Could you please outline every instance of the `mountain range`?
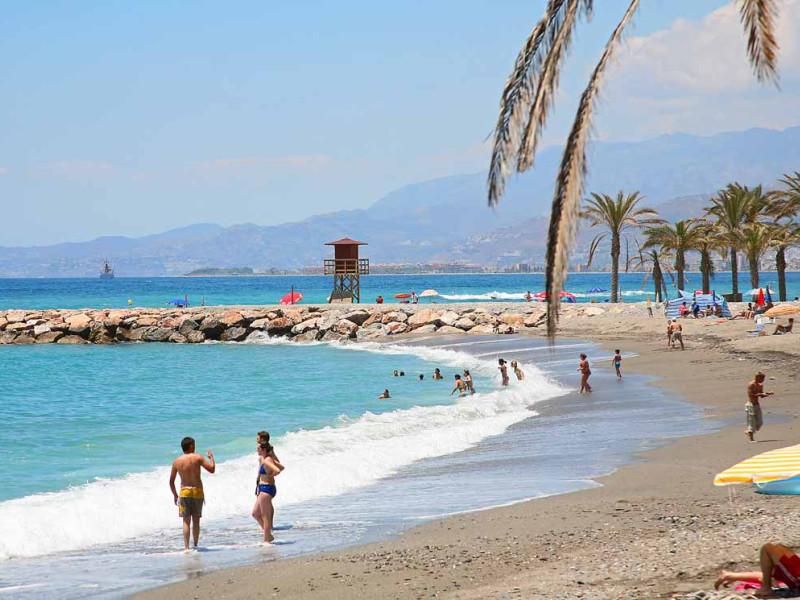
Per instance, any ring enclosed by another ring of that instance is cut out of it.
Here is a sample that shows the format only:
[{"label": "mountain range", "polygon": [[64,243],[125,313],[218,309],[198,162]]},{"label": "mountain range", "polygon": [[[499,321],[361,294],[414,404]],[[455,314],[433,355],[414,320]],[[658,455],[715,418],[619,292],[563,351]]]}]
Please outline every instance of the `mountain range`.
[{"label": "mountain range", "polygon": [[[337,211],[282,225],[262,226],[249,223],[224,227],[206,222],[139,238],[105,236],[86,242],[34,247],[0,247],[0,277],[23,277],[96,276],[104,259],[111,259],[119,276],[152,276],[181,274],[203,267],[238,267],[294,269],[319,264],[332,253],[322,244],[347,236],[369,243],[363,254],[376,263],[464,262],[498,266],[516,262],[542,262],[554,179],[562,148],[550,147],[538,154],[534,170],[511,180],[500,206],[495,211],[486,207],[486,176],[485,172],[450,176],[405,186],[388,194],[365,209]],[[780,131],[761,129],[721,133],[706,137],[680,133],[660,136],[640,142],[595,142],[590,152],[587,190],[613,194],[620,190],[642,192],[663,217],[672,220],[699,215],[709,195],[733,180],[748,185],[772,185],[785,173],[800,170],[800,126]],[[584,229],[579,236],[577,254],[582,254],[592,233]]]}]

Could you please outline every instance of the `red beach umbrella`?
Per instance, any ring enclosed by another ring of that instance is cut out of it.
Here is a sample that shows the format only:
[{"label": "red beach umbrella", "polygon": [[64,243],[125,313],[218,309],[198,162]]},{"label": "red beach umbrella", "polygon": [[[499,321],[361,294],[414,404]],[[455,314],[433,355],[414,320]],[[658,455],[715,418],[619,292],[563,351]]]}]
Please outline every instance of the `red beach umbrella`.
[{"label": "red beach umbrella", "polygon": [[763,288],[759,288],[759,292],[757,300],[757,305],[759,306],[763,306],[767,303],[765,303],[764,292]]},{"label": "red beach umbrella", "polygon": [[280,301],[279,305],[286,305],[295,304],[301,301],[303,297],[302,293],[296,291],[285,295]]}]

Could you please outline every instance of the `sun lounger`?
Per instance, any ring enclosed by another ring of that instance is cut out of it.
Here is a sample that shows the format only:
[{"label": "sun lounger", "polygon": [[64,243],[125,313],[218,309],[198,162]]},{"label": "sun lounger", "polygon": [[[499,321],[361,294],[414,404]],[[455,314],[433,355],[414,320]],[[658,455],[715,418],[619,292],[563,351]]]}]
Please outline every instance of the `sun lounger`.
[{"label": "sun lounger", "polygon": [[763,323],[759,322],[758,322],[753,330],[746,331],[750,337],[758,336],[763,333],[764,329],[764,327]]}]

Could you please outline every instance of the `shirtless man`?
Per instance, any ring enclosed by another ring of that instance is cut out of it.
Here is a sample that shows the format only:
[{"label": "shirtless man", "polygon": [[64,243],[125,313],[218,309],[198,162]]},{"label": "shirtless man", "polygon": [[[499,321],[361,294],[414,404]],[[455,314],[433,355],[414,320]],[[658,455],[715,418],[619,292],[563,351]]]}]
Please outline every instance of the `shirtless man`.
[{"label": "shirtless man", "polygon": [[676,349],[676,342],[680,342],[681,348],[684,351],[684,343],[682,337],[682,326],[677,319],[673,319],[673,321],[670,326],[669,330],[671,334],[671,347]]},{"label": "shirtless man", "polygon": [[[211,450],[207,451],[208,460],[201,455],[195,453],[195,440],[190,437],[185,437],[180,444],[184,454],[173,461],[169,482],[175,503],[179,508],[179,515],[183,520],[183,535],[185,550],[189,551],[190,523],[192,527],[194,548],[197,549],[200,531],[200,521],[204,499],[203,487],[201,479],[201,467],[210,473],[215,473],[215,461]],[[181,480],[180,494],[176,491],[175,480],[179,473]]]},{"label": "shirtless man", "polygon": [[760,430],[763,424],[762,410],[760,404],[760,399],[774,395],[774,391],[765,392],[763,389],[763,384],[765,380],[765,374],[761,372],[757,372],[753,380],[749,382],[747,387],[748,401],[746,405],[746,426],[745,434],[751,442],[754,441],[754,433]]}]

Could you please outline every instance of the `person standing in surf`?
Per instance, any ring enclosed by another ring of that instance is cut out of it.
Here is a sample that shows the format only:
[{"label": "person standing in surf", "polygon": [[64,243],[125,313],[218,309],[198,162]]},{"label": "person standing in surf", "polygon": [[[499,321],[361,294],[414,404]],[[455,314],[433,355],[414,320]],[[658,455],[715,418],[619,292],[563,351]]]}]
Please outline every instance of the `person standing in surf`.
[{"label": "person standing in surf", "polygon": [[500,366],[498,368],[501,374],[502,380],[502,386],[509,386],[509,377],[505,359],[500,358],[498,361]]},{"label": "person standing in surf", "polygon": [[455,380],[455,384],[453,389],[451,390],[450,397],[457,391],[458,391],[461,398],[467,396],[467,386],[465,382],[461,378],[459,374],[454,375]]},{"label": "person standing in surf", "polygon": [[619,349],[615,349],[615,354],[612,360],[612,363],[616,371],[617,378],[622,379],[621,371],[621,367],[622,357]]},{"label": "person standing in surf", "polygon": [[520,381],[524,380],[525,375],[521,368],[519,367],[518,362],[515,360],[511,362],[511,366],[518,380]]},{"label": "person standing in surf", "polygon": [[463,369],[463,378],[465,382],[468,389],[470,395],[476,394],[475,393],[473,382],[473,379],[468,369]]},{"label": "person standing in surf", "polygon": [[591,372],[588,360],[587,355],[582,353],[580,356],[581,361],[577,370],[581,372],[581,384],[580,393],[583,393],[585,391],[588,393],[592,392],[592,389],[588,382]]},{"label": "person standing in surf", "polygon": [[274,477],[282,472],[284,466],[278,466],[271,456],[274,452],[273,447],[267,442],[258,443],[257,450],[259,459],[258,486],[256,493],[256,500],[252,514],[263,530],[263,541],[269,543],[275,540],[272,532],[274,521],[274,511],[273,500],[277,494]]},{"label": "person standing in surf", "polygon": [[[200,530],[200,522],[204,501],[204,492],[201,477],[201,467],[210,473],[215,473],[215,460],[210,449],[206,453],[208,460],[201,455],[195,453],[195,439],[186,436],[180,443],[184,454],[173,461],[169,482],[170,489],[173,495],[174,503],[179,509],[179,515],[183,520],[183,535],[185,551],[189,551],[190,525],[193,533],[194,549],[198,546]],[[176,489],[175,482],[178,474],[181,479],[180,493]]]}]

